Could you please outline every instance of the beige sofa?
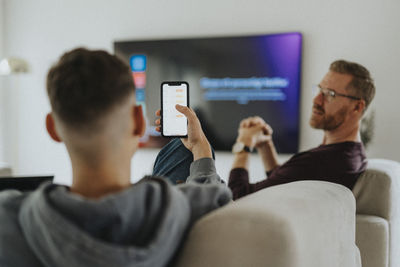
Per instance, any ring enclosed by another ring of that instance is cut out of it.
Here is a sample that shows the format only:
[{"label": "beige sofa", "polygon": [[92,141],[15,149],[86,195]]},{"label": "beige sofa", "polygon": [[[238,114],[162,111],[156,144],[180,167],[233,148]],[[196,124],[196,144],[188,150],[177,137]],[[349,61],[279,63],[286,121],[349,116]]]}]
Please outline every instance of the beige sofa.
[{"label": "beige sofa", "polygon": [[356,233],[356,243],[360,250],[363,267],[400,267],[400,164],[390,160],[375,159],[369,160],[368,169],[359,179],[353,190],[357,202]]},{"label": "beige sofa", "polygon": [[[370,160],[368,170],[360,178],[352,192],[343,186],[331,183],[318,181],[301,181],[268,188],[234,202],[210,214],[199,220],[189,234],[187,240],[179,254],[176,265],[183,267],[225,266],[232,267],[247,266],[296,267],[331,267],[361,266],[361,259],[364,266],[384,267],[382,266],[398,267],[399,263],[395,253],[399,251],[399,204],[399,196],[400,163],[384,160]],[[356,203],[354,195],[357,199],[357,217],[356,214]]]}]

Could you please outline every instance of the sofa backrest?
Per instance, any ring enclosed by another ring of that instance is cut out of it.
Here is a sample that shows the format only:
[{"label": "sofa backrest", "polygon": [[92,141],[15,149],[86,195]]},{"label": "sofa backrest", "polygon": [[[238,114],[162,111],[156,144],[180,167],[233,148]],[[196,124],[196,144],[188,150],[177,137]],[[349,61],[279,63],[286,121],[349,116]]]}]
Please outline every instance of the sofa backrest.
[{"label": "sofa backrest", "polygon": [[[400,250],[400,163],[391,160],[381,159],[369,159],[367,169],[359,178],[353,189],[353,193],[356,199],[356,210],[357,214],[378,216],[387,220],[389,227],[389,266],[400,266],[400,259],[397,254]],[[374,240],[371,240],[371,244],[374,245]]]},{"label": "sofa backrest", "polygon": [[270,187],[247,196],[208,214],[199,220],[191,230],[174,266],[180,267],[227,266],[231,267],[254,266],[293,267],[331,267],[361,266],[359,251],[355,244],[355,200],[353,194],[345,187],[337,184],[319,181],[299,181],[291,183]]},{"label": "sofa backrest", "polygon": [[369,159],[367,169],[359,178],[353,189],[356,200],[356,209],[358,214],[364,214],[378,216],[390,221],[393,216],[399,216],[400,200],[400,163],[391,160],[379,159]]}]

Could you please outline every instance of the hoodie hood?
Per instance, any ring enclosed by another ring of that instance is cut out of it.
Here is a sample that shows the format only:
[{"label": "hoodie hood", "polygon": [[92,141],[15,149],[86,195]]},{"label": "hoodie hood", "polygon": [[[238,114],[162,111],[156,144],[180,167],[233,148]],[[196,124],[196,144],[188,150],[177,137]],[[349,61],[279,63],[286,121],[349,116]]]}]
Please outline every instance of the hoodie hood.
[{"label": "hoodie hood", "polygon": [[66,187],[52,184],[46,184],[31,194],[23,201],[19,216],[19,221],[24,235],[30,248],[45,266],[85,267],[90,266],[163,266],[168,264],[181,241],[189,224],[191,214],[189,202],[181,192],[175,187],[168,185],[166,181],[158,178],[149,178],[121,192],[95,200],[90,200],[69,192]]}]

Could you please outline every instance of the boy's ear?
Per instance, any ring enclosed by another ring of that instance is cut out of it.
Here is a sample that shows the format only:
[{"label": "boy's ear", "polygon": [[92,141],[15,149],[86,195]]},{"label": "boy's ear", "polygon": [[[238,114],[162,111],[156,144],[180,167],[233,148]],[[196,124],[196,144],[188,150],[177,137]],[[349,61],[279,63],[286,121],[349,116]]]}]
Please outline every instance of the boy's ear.
[{"label": "boy's ear", "polygon": [[62,142],[61,138],[58,135],[56,131],[54,118],[53,117],[51,113],[48,113],[46,117],[46,127],[47,131],[52,139],[57,142]]},{"label": "boy's ear", "polygon": [[132,133],[136,136],[142,137],[144,135],[146,127],[145,119],[144,119],[142,107],[141,105],[135,105],[133,110],[134,128],[134,133]]}]

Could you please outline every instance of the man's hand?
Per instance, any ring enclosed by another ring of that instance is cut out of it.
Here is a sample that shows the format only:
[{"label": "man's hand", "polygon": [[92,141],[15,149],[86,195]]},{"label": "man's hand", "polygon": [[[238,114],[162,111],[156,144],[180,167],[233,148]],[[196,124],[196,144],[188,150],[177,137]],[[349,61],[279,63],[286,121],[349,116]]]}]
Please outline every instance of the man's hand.
[{"label": "man's hand", "polygon": [[[193,153],[194,160],[200,159],[205,157],[212,158],[212,154],[210,145],[207,139],[202,130],[201,125],[195,113],[191,108],[184,106],[176,105],[176,109],[184,115],[185,115],[188,121],[188,138],[180,138],[185,147]],[[162,127],[159,126],[161,123],[160,119],[157,119],[155,122],[157,126],[156,130],[160,132]],[[160,110],[156,110],[156,116],[160,116]]]},{"label": "man's hand", "polygon": [[272,140],[272,136],[273,130],[261,117],[256,116],[254,117],[250,117],[245,119],[241,121],[238,131],[238,136],[237,141],[243,142],[245,144],[250,147],[258,147],[267,142]]},{"label": "man's hand", "polygon": [[[271,127],[260,117],[256,116],[257,117],[250,117],[241,121],[239,128],[239,134],[237,140],[241,142],[250,147],[256,147],[259,154],[260,154],[266,171],[270,171],[278,166],[277,153],[274,145],[272,139],[272,135],[273,131]],[[248,162],[248,153],[242,153],[241,155],[237,154],[234,163],[233,168],[247,168]]]}]

